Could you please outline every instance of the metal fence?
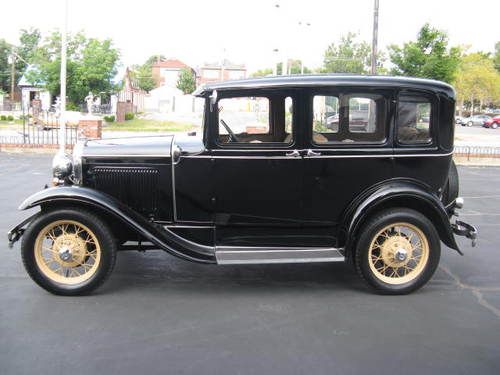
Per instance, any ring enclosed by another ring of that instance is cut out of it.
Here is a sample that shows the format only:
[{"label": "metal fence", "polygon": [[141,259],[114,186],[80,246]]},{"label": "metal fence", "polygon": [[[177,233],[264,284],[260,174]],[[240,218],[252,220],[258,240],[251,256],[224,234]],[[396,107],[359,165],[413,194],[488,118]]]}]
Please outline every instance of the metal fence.
[{"label": "metal fence", "polygon": [[[0,143],[22,145],[20,144],[39,145],[59,145],[63,138],[61,133],[59,117],[54,111],[40,111],[34,118],[31,110],[29,113],[23,115],[23,120],[22,124],[18,124],[8,128],[0,133]],[[66,145],[72,145],[76,143],[78,139],[78,126],[72,125],[67,125],[65,129],[65,135]]]},{"label": "metal fence", "polygon": [[500,147],[492,146],[455,146],[454,152],[454,156],[459,157],[465,157],[468,161],[472,158],[500,158]]}]

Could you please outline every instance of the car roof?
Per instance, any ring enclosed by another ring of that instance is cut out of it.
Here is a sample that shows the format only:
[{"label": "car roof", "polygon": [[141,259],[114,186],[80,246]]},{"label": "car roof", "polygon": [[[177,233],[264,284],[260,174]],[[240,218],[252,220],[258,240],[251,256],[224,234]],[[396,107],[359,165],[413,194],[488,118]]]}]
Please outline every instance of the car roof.
[{"label": "car roof", "polygon": [[255,89],[278,88],[314,87],[337,86],[358,86],[385,87],[415,89],[420,89],[443,93],[453,98],[455,97],[455,92],[452,86],[446,83],[439,81],[427,79],[396,76],[376,76],[362,75],[340,74],[316,74],[312,75],[265,76],[267,77],[246,79],[216,82],[202,85],[192,94],[196,96],[208,96],[214,91]]}]

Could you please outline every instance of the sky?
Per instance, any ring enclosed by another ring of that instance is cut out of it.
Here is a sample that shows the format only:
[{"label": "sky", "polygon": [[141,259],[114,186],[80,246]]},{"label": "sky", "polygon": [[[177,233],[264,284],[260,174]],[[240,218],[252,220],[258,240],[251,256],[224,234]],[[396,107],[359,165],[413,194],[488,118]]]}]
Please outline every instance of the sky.
[{"label": "sky", "polygon": [[[68,27],[70,32],[84,31],[90,37],[111,38],[121,53],[122,69],[129,65],[143,63],[150,55],[161,54],[179,59],[194,67],[225,58],[235,63],[245,63],[250,71],[267,68],[286,57],[303,59],[305,65],[313,68],[321,66],[324,51],[328,45],[350,31],[358,33],[360,38],[371,43],[373,11],[373,0],[324,1],[318,0],[203,0],[139,0],[68,0]],[[448,33],[451,45],[468,45],[471,51],[493,52],[495,42],[500,41],[500,31],[496,25],[500,9],[500,1],[488,0],[463,1],[457,0],[380,0],[379,17],[379,47],[383,48],[391,44],[401,44],[415,38],[421,26],[426,22]],[[38,27],[44,34],[63,25],[64,0],[24,0],[20,2],[3,0],[1,7],[0,37],[11,43],[17,43],[20,28]]]}]

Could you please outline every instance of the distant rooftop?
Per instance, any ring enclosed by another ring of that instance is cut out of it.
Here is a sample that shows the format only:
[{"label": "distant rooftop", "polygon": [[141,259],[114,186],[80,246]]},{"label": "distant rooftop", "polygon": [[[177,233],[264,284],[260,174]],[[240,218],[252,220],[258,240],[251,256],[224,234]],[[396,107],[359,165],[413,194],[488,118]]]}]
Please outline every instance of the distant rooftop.
[{"label": "distant rooftop", "polygon": [[152,64],[153,67],[168,68],[175,69],[190,68],[188,65],[181,61],[177,59],[173,58],[167,58],[169,59],[161,60],[157,61]]}]

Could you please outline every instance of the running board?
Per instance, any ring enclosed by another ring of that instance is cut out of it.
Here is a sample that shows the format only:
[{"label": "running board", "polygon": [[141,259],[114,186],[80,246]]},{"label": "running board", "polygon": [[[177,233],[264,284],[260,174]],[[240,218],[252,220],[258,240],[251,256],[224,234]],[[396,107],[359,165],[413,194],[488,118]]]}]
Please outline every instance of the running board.
[{"label": "running board", "polygon": [[217,264],[258,264],[281,263],[300,263],[323,262],[335,262],[344,261],[343,249],[333,248],[288,247],[243,247],[217,246],[215,253]]}]

